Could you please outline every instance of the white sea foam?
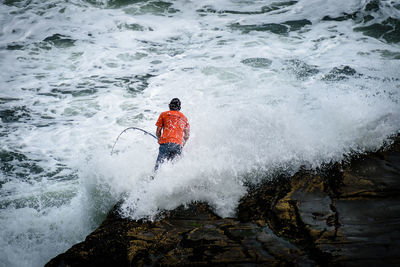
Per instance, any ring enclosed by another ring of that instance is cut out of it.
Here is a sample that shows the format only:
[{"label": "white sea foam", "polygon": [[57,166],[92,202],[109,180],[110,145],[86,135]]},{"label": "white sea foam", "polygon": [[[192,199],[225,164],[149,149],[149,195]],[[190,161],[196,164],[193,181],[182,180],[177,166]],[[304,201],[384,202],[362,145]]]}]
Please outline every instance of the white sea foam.
[{"label": "white sea foam", "polygon": [[[114,203],[123,198],[122,215],[134,218],[153,218],[159,210],[170,209],[194,201],[207,201],[220,216],[234,216],[238,201],[246,192],[245,183],[258,182],[280,172],[294,173],[300,166],[315,168],[326,162],[342,160],[349,153],[378,149],[388,137],[400,130],[399,81],[399,60],[394,55],[400,52],[399,44],[389,44],[352,30],[359,24],[351,20],[337,21],[321,21],[324,16],[337,17],[358,12],[368,1],[340,1],[304,0],[268,13],[256,14],[274,1],[176,1],[165,13],[147,1],[114,8],[111,1],[19,1],[16,6],[0,5],[0,104],[1,111],[22,108],[20,120],[2,124],[1,150],[19,153],[27,158],[2,163],[4,167],[13,166],[13,170],[1,173],[1,203],[0,223],[4,230],[0,234],[0,266],[41,266],[51,258],[82,239],[99,223]],[[136,126],[154,132],[156,119],[174,96],[182,99],[182,111],[191,122],[191,137],[179,160],[162,165],[154,180],[150,179],[158,150],[155,140],[139,132],[129,131],[122,135],[112,156],[110,152],[116,137],[125,127]],[[263,25],[308,19],[313,25],[306,25],[300,30],[278,35],[267,31],[252,31],[245,33],[231,25]],[[399,18],[399,11],[388,2],[381,1],[381,8],[371,23],[378,22],[390,16]],[[356,71],[355,75],[329,79],[329,74],[335,68],[342,70],[347,66]],[[35,164],[44,170],[25,176],[17,176]],[[70,41],[57,44],[57,34]],[[20,50],[5,49],[9,45],[21,45]],[[197,10],[208,8],[217,12],[202,12]],[[54,41],[43,41],[50,36]]]}]

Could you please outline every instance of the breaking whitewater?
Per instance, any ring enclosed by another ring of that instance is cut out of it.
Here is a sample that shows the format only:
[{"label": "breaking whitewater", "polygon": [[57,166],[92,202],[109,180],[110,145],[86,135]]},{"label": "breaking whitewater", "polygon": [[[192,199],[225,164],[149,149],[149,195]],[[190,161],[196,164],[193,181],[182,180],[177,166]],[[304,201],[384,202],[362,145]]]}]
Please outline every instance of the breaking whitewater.
[{"label": "breaking whitewater", "polygon": [[[348,155],[373,151],[390,142],[389,137],[400,131],[400,4],[396,1],[339,0],[260,1],[230,0],[208,1],[156,1],[120,0],[114,1],[2,0],[0,7],[0,225],[0,266],[40,266],[78,242],[98,226],[110,208],[121,198],[125,199],[122,215],[132,218],[153,218],[161,209],[169,209],[198,200],[208,202],[220,216],[234,216],[239,199],[246,194],[248,184],[255,184],[283,173],[292,174],[301,167],[316,168],[325,163],[344,160]],[[138,131],[128,131],[121,136],[111,156],[111,149],[118,134],[127,127],[139,127],[153,133],[158,115],[166,110],[172,97],[180,97],[183,111],[191,125],[191,137],[179,160],[162,165],[155,180],[150,179],[159,147],[153,138]]]}]

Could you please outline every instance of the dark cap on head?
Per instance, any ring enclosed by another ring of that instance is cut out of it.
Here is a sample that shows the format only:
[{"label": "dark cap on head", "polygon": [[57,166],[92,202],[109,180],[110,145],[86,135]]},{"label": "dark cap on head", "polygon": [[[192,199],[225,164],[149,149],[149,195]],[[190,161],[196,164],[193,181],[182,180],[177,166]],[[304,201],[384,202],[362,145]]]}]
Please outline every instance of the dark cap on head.
[{"label": "dark cap on head", "polygon": [[173,98],[170,103],[169,106],[170,110],[175,110],[179,111],[181,108],[181,103],[179,99],[177,98]]}]

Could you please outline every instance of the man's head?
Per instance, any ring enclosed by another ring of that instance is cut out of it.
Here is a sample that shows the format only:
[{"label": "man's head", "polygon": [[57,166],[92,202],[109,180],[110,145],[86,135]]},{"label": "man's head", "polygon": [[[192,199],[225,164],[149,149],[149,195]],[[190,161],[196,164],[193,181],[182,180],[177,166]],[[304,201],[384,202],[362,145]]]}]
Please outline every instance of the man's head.
[{"label": "man's head", "polygon": [[175,110],[179,111],[181,108],[181,103],[179,99],[177,98],[173,98],[170,103],[169,106],[170,110]]}]

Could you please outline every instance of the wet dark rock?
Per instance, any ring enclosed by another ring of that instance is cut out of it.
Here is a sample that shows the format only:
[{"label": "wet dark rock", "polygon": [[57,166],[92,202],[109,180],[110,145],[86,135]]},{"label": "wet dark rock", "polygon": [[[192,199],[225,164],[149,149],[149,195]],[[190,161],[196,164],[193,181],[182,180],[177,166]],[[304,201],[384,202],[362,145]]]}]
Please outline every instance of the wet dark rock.
[{"label": "wet dark rock", "polygon": [[299,30],[307,25],[312,25],[311,21],[310,21],[306,19],[302,19],[304,20],[295,20],[283,22],[282,24],[287,25],[290,27],[290,31],[295,31]]},{"label": "wet dark rock", "polygon": [[140,8],[141,12],[149,12],[153,14],[156,13],[162,14],[165,13],[175,13],[179,12],[179,10],[174,8],[172,8],[173,3],[161,1],[152,1],[145,5]]},{"label": "wet dark rock", "polygon": [[385,25],[376,23],[369,26],[361,27],[357,27],[353,29],[356,31],[360,31],[364,33],[365,35],[370,36],[376,38],[380,38],[387,32],[393,29],[392,28],[390,25]]},{"label": "wet dark rock", "polygon": [[0,118],[3,124],[4,123],[8,123],[21,121],[25,119],[29,119],[30,117],[30,111],[25,107],[27,106],[20,106],[10,109],[6,109],[0,110]]},{"label": "wet dark rock", "polygon": [[307,264],[314,263],[299,248],[274,234],[264,222],[241,222],[235,219],[229,218],[222,219],[213,213],[209,206],[203,203],[193,203],[188,208],[180,207],[172,211],[163,213],[163,219],[154,222],[134,221],[120,218],[117,212],[118,206],[111,212],[103,223],[97,230],[87,237],[85,241],[74,246],[67,252],[58,256],[49,262],[46,266],[60,266],[64,265],[73,266],[133,266],[154,265],[181,266],[190,264],[201,266],[237,266],[245,264],[283,265],[300,263]]},{"label": "wet dark rock", "polygon": [[269,5],[270,6],[265,6],[261,9],[266,10],[270,9],[274,10],[278,10],[278,9],[294,5],[299,1],[283,1],[281,2],[274,2]]},{"label": "wet dark rock", "polygon": [[[130,5],[140,2],[139,7],[134,13],[141,14],[145,13],[149,13],[161,15],[169,13],[175,13],[179,12],[179,10],[172,7],[173,3],[162,1],[143,1],[123,0],[111,0],[106,3],[107,7],[112,8],[122,8],[126,7],[128,10]],[[93,1],[95,6],[96,5],[102,5],[104,4],[100,3]]]},{"label": "wet dark rock", "polygon": [[352,29],[357,32],[361,32],[365,35],[385,41],[389,43],[396,43],[400,42],[400,21],[398,18],[390,17],[384,20],[382,19],[372,24],[368,23],[372,20],[382,15],[380,11],[380,0],[371,0],[365,5],[364,9],[350,14],[344,12],[341,16],[335,17],[327,16],[323,17],[322,21],[344,21],[349,19],[353,20],[357,23],[364,23],[365,26],[359,26]]},{"label": "wet dark rock", "polygon": [[0,104],[4,104],[8,102],[17,101],[21,100],[20,98],[6,97],[0,97]]},{"label": "wet dark rock", "polygon": [[147,73],[148,74],[139,75],[139,74],[132,77],[126,77],[116,78],[118,86],[125,87],[129,93],[139,93],[143,91],[148,87],[149,83],[149,79],[156,76],[155,75]]},{"label": "wet dark rock", "polygon": [[360,77],[361,75],[362,74],[358,74],[356,70],[348,66],[344,66],[342,67],[335,67],[327,74],[323,77],[323,80],[328,81],[336,81],[345,80],[351,77]]},{"label": "wet dark rock", "polygon": [[365,7],[365,11],[372,11],[374,12],[379,11],[379,4],[380,0],[373,0],[369,1],[367,5]]},{"label": "wet dark rock", "polygon": [[268,31],[276,34],[285,35],[289,32],[289,30],[288,26],[274,23],[270,23],[257,25],[244,25],[239,23],[235,23],[230,25],[231,29],[241,30],[243,34],[244,33],[248,33],[252,31]]},{"label": "wet dark rock", "polygon": [[358,32],[362,32],[365,35],[379,39],[382,39],[389,43],[396,43],[400,42],[400,19],[392,18],[390,17],[384,21],[380,23],[375,23],[371,25],[359,27],[354,28],[354,31]]},{"label": "wet dark rock", "polygon": [[364,35],[383,40],[389,43],[396,43],[400,42],[400,20],[397,18],[390,17],[385,20],[381,19],[372,24],[367,23],[382,15],[380,11],[380,0],[371,0],[365,5],[364,9],[350,14],[344,12],[341,16],[335,17],[327,16],[323,17],[322,21],[344,21],[349,19],[353,20],[357,23],[364,23],[365,26],[359,26],[352,29],[357,32],[362,32]]},{"label": "wet dark rock", "polygon": [[[21,0],[6,0],[3,2],[5,5],[14,6],[21,7],[26,5],[25,1]],[[29,4],[29,1],[28,2]]]},{"label": "wet dark rock", "polygon": [[257,219],[264,219],[274,232],[281,236],[285,237],[309,253],[310,258],[323,265],[329,264],[334,265],[356,266],[365,265],[372,266],[377,265],[394,266],[400,263],[400,159],[399,137],[395,143],[387,152],[372,153],[356,158],[345,164],[336,164],[316,173],[300,172],[290,179],[281,181],[277,184],[266,184],[258,188],[243,199],[239,207],[238,217],[242,220]]},{"label": "wet dark rock", "polygon": [[13,43],[8,44],[6,48],[8,50],[22,50],[24,47],[24,45],[17,43],[13,42]]},{"label": "wet dark rock", "polygon": [[61,87],[57,88],[53,88],[51,91],[51,93],[56,94],[69,94],[75,97],[87,96],[95,94],[98,90],[94,88],[83,89],[79,89],[79,84],[76,89],[69,89],[65,88],[65,89]]},{"label": "wet dark rock", "polygon": [[349,13],[343,13],[342,16],[334,17],[329,16],[325,16],[321,19],[324,21],[343,21],[351,19],[353,19],[353,20],[357,18],[357,13],[347,14]]},{"label": "wet dark rock", "polygon": [[37,174],[41,174],[44,170],[39,164],[25,155],[17,151],[0,150],[0,170],[2,174],[9,178],[15,177],[21,180],[29,180],[29,178]]},{"label": "wet dark rock", "polygon": [[374,19],[375,17],[371,15],[367,15],[363,17],[363,22],[366,23]]},{"label": "wet dark rock", "polygon": [[[46,44],[50,44],[58,48],[66,48],[74,46],[74,44],[76,41],[67,36],[65,36],[61,34],[54,34],[54,35],[47,37],[43,40],[43,43]],[[42,47],[45,48],[45,47],[46,46]]]},{"label": "wet dark rock", "polygon": [[389,18],[383,22],[383,24],[392,26],[392,30],[390,30],[383,35],[383,38],[389,43],[399,43],[400,41],[400,19],[393,18]]},{"label": "wet dark rock", "polygon": [[141,220],[137,221],[121,218],[118,214],[118,204],[109,214],[103,223],[81,243],[75,245],[66,252],[52,259],[46,266],[157,266],[161,265],[174,266],[282,266],[400,266],[400,137],[396,136],[394,143],[377,152],[356,156],[344,163],[329,164],[318,170],[301,170],[292,177],[283,176],[273,181],[266,181],[250,189],[247,195],[242,198],[237,209],[237,218],[219,218],[206,203],[193,203],[186,208],[181,206],[174,210],[163,212],[158,219],[153,222]]},{"label": "wet dark rock", "polygon": [[[130,5],[136,2],[140,2],[138,1],[126,0],[111,0],[107,2],[107,6],[109,7],[116,8],[120,8],[125,6]],[[97,2],[95,1],[94,1],[95,3]]]}]

